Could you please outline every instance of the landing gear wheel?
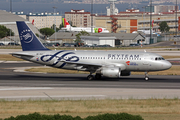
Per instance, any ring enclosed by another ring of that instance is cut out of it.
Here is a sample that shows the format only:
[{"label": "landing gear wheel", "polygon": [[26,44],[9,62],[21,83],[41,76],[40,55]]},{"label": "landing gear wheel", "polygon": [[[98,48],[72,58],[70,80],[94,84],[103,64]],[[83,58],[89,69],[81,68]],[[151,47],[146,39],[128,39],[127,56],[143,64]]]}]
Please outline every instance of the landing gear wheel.
[{"label": "landing gear wheel", "polygon": [[145,79],[145,81],[148,81],[149,79],[150,78],[146,76]]},{"label": "landing gear wheel", "polygon": [[87,78],[89,81],[93,80],[94,76],[93,78],[93,75],[88,75]]},{"label": "landing gear wheel", "polygon": [[101,78],[101,74],[96,74],[95,77],[95,79],[100,80]]},{"label": "landing gear wheel", "polygon": [[148,73],[149,72],[145,72],[145,81],[148,81],[149,80]]}]

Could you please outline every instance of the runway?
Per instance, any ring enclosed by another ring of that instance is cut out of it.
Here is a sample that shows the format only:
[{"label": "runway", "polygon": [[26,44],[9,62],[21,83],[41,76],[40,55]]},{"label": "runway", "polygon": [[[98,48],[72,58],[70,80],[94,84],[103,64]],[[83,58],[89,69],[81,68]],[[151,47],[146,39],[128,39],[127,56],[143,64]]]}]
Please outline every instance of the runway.
[{"label": "runway", "polygon": [[116,79],[102,78],[102,80],[95,81],[90,81],[86,80],[87,74],[50,74],[38,73],[18,72],[14,72],[14,68],[23,67],[38,66],[40,65],[29,63],[0,63],[0,99],[13,100],[26,100],[30,99],[34,100],[44,99],[48,100],[55,99],[62,100],[66,99],[70,100],[89,99],[138,99],[161,98],[168,98],[172,99],[176,98],[180,98],[180,76],[150,76],[150,81],[144,81],[144,75],[134,75],[126,77],[121,77],[120,79]]}]

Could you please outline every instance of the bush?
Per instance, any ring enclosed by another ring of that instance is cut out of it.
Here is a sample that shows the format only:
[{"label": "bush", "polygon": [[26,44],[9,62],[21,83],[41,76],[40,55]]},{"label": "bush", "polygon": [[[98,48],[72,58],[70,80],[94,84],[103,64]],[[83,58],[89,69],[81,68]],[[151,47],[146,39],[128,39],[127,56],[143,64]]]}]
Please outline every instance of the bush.
[{"label": "bush", "polygon": [[94,116],[89,116],[86,118],[82,119],[81,117],[77,116],[78,117],[73,117],[69,115],[58,115],[60,114],[52,115],[41,115],[38,113],[32,113],[34,114],[24,115],[20,115],[16,117],[12,117],[4,119],[5,120],[143,120],[143,118],[141,116],[137,115],[133,115],[125,113],[111,114],[105,114]]},{"label": "bush", "polygon": [[137,115],[133,115],[125,113],[110,114],[106,113],[108,114],[104,114],[95,116],[90,116],[84,119],[85,120],[143,120],[143,118],[141,116]]}]

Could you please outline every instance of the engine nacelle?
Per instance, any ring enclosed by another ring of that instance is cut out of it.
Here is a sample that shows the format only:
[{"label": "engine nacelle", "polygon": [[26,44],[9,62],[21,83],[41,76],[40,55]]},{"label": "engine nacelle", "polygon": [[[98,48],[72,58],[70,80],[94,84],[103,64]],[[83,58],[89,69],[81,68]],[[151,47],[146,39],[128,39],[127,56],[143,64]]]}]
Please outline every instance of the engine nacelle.
[{"label": "engine nacelle", "polygon": [[121,76],[130,76],[131,74],[131,72],[129,71],[121,71]]},{"label": "engine nacelle", "polygon": [[122,75],[121,74],[120,68],[116,67],[107,67],[109,68],[104,68],[101,70],[101,74],[106,77],[114,78],[118,78]]}]

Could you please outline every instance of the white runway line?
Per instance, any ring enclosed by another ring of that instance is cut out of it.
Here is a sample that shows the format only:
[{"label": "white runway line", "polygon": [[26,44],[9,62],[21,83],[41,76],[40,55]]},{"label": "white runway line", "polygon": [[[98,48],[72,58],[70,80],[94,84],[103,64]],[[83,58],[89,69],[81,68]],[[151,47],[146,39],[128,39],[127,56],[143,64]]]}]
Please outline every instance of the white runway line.
[{"label": "white runway line", "polygon": [[[94,97],[106,97],[106,95],[59,95],[55,96],[53,95],[49,97],[53,98],[81,98]],[[45,96],[0,96],[0,99],[4,98],[2,99],[13,98],[48,98],[48,96],[44,95]]]},{"label": "white runway line", "polygon": [[4,91],[17,90],[40,90],[49,89],[53,89],[55,88],[47,87],[20,87],[16,88],[0,88],[0,91]]}]

